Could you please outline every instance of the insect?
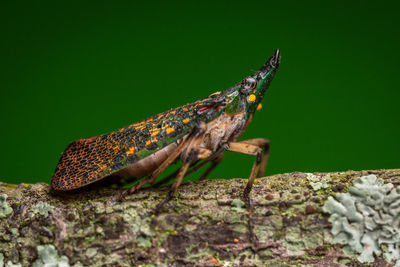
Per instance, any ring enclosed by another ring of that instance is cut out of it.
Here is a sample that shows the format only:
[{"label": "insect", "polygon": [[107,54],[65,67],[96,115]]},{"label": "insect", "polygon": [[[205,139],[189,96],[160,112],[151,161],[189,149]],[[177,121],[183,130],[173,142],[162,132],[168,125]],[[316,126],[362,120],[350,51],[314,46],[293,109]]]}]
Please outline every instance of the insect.
[{"label": "insect", "polygon": [[256,110],[261,108],[261,101],[275,74],[280,62],[280,53],[278,48],[272,57],[254,74],[245,78],[239,83],[223,91],[214,93],[204,99],[175,108],[107,134],[74,141],[64,151],[55,170],[51,184],[54,191],[66,191],[76,189],[109,177],[116,177],[120,179],[145,177],[130,188],[123,192],[121,198],[137,191],[145,184],[154,184],[158,176],[172,163],[180,158],[182,162],[181,166],[176,172],[156,184],[162,184],[175,176],[175,180],[166,198],[158,204],[157,209],[173,197],[185,176],[197,170],[209,162],[210,164],[200,179],[206,178],[222,159],[225,150],[247,154],[256,156],[247,184],[244,190],[244,197],[251,207],[249,195],[255,178],[261,177],[264,173],[269,153],[269,140],[262,138],[257,138],[236,142],[251,121]]}]

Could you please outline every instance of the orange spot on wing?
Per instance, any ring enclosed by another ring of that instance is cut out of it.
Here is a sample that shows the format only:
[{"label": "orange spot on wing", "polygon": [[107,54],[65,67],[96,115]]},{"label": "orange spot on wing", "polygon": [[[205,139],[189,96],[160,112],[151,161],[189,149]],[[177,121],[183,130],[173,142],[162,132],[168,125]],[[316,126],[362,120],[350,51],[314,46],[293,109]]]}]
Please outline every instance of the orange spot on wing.
[{"label": "orange spot on wing", "polygon": [[105,169],[106,167],[107,169],[107,165],[103,165],[100,169],[100,171]]},{"label": "orange spot on wing", "polygon": [[160,132],[160,130],[155,130],[157,131],[152,132],[151,136],[153,137],[158,135]]},{"label": "orange spot on wing", "polygon": [[139,126],[144,124],[144,121],[139,121],[141,122],[134,123],[133,126]]},{"label": "orange spot on wing", "polygon": [[134,154],[135,148],[133,147],[131,147],[127,152],[126,154],[129,155]]},{"label": "orange spot on wing", "polygon": [[239,242],[239,239],[238,238],[234,238],[234,242],[237,243]]},{"label": "orange spot on wing", "polygon": [[158,120],[163,117],[164,114],[162,113],[158,115],[155,119],[156,120]]},{"label": "orange spot on wing", "polygon": [[191,120],[187,118],[181,121],[185,124],[189,122]]},{"label": "orange spot on wing", "polygon": [[173,132],[175,130],[173,129],[175,128],[171,127],[166,129],[166,133],[169,134]]},{"label": "orange spot on wing", "polygon": [[134,128],[136,129],[134,130],[142,130],[147,127],[146,126],[145,124],[144,124],[140,124]]}]

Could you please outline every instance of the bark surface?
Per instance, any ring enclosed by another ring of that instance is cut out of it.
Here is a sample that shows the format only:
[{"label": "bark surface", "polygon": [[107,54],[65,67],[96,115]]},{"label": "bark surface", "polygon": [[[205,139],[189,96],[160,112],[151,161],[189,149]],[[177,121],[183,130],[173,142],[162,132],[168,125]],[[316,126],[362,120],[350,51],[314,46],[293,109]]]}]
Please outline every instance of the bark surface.
[{"label": "bark surface", "polygon": [[[44,183],[15,185],[0,183],[0,266],[47,266],[51,263],[60,266],[265,266],[291,266],[296,265],[319,266],[338,266],[342,265],[367,266],[353,256],[349,256],[342,250],[343,245],[334,243],[328,214],[323,212],[323,208],[329,196],[348,191],[355,178],[372,174],[397,187],[400,182],[400,169],[394,170],[354,171],[310,174],[297,172],[277,175],[257,179],[251,193],[254,209],[250,214],[242,198],[242,193],[247,181],[243,179],[218,179],[183,183],[176,196],[156,215],[152,213],[153,208],[167,195],[168,187],[144,189],[133,195],[127,196],[124,202],[115,201],[123,189],[101,186],[94,186],[75,192],[57,194],[51,191],[49,185]],[[374,262],[368,264],[376,266],[393,266],[396,261],[388,262],[382,255],[375,255]]]}]

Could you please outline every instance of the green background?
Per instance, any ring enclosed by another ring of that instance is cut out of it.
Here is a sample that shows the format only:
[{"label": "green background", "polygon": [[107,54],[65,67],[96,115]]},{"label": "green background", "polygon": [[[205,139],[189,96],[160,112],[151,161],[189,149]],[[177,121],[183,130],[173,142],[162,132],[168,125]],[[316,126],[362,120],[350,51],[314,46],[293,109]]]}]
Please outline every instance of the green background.
[{"label": "green background", "polygon": [[[97,1],[68,2],[50,1],[18,1],[0,4],[0,24],[1,30],[0,57],[1,167],[0,180],[13,183],[42,181],[49,182],[62,151],[72,140],[106,133],[168,109],[203,98],[214,92],[227,88],[260,67],[276,48],[280,48],[282,56],[281,66],[263,102],[263,106],[242,138],[266,137],[271,140],[271,155],[266,174],[299,171],[338,171],[400,167],[399,116],[400,83],[399,66],[399,5],[394,2],[338,1],[289,1],[148,1],[143,2]],[[211,177],[248,177],[254,157],[226,152],[226,158]]]}]

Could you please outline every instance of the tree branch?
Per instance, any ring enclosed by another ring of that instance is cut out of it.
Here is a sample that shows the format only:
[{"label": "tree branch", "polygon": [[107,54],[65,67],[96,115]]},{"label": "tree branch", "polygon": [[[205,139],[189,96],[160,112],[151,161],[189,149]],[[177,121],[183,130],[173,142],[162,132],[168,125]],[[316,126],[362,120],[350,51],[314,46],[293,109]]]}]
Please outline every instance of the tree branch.
[{"label": "tree branch", "polygon": [[[347,241],[340,240],[331,231],[332,224],[337,224],[337,220],[324,211],[333,213],[344,202],[331,198],[327,207],[328,196],[346,192],[353,187],[354,178],[373,174],[396,187],[400,184],[400,170],[355,171],[311,174],[296,172],[257,179],[251,194],[255,210],[250,214],[241,198],[247,179],[209,180],[183,183],[174,199],[165,205],[159,214],[154,215],[151,210],[167,195],[168,187],[144,189],[133,195],[127,196],[125,202],[115,201],[123,189],[97,185],[74,192],[55,195],[45,183],[12,185],[0,182],[0,266],[15,264],[22,266],[42,266],[47,263],[56,263],[60,266],[126,266],[152,264],[156,266],[280,266],[301,264],[305,265],[332,266],[343,264],[362,266],[372,258],[361,258],[363,252],[353,248],[348,244],[354,236]],[[375,265],[393,265],[397,257],[389,258],[383,246],[379,252],[370,253]],[[360,236],[358,243],[365,246],[360,249],[369,250]],[[347,230],[341,226],[342,235],[346,236]],[[353,225],[352,218],[345,220]],[[355,213],[366,214],[357,209]]]}]

